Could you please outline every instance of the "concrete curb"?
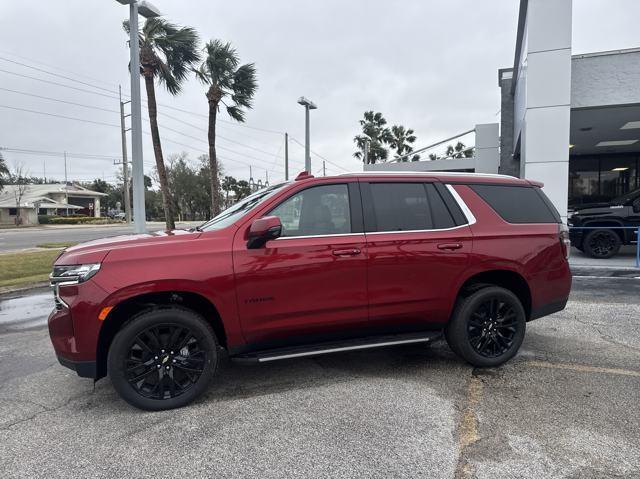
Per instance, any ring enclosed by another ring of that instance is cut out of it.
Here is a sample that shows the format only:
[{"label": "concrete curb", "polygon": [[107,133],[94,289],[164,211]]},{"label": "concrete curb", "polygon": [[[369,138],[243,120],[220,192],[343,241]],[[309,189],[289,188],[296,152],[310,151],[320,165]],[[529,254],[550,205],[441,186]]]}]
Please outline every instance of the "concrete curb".
[{"label": "concrete curb", "polygon": [[27,284],[28,285],[16,286],[0,287],[0,296],[21,292],[29,291],[37,289],[45,288],[49,286],[49,281],[44,281],[42,282],[38,282]]}]

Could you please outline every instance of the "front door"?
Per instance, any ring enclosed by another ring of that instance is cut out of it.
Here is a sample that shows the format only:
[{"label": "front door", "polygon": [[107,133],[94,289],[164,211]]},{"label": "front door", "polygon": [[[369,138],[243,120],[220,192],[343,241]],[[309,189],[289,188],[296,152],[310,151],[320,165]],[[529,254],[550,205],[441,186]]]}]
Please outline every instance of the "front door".
[{"label": "front door", "polygon": [[363,198],[365,209],[365,227],[368,243],[368,282],[370,306],[369,311],[372,325],[383,330],[406,331],[439,328],[447,321],[449,309],[456,294],[455,288],[468,263],[472,245],[471,232],[461,211],[451,212],[451,208],[458,207],[452,197],[444,199],[443,195],[450,195],[442,185],[420,182],[391,182],[387,180],[362,184]]},{"label": "front door", "polygon": [[240,317],[246,340],[258,347],[271,347],[330,339],[352,333],[367,324],[366,268],[367,254],[365,237],[363,232],[360,198],[357,181],[312,186],[296,192],[281,202],[264,216],[279,216],[283,225],[282,237],[267,242],[263,248],[249,250],[240,231],[234,241],[234,261]]}]

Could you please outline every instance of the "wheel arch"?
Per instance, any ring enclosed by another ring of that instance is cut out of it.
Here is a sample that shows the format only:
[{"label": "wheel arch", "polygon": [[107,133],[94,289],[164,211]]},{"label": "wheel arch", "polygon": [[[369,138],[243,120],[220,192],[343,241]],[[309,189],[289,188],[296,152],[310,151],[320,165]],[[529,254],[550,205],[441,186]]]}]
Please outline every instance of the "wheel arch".
[{"label": "wheel arch", "polygon": [[498,286],[507,289],[516,295],[522,304],[526,314],[527,321],[531,318],[532,302],[531,290],[525,278],[517,272],[511,270],[497,269],[480,272],[475,274],[466,279],[459,289],[456,297],[456,301],[466,297],[483,288],[490,286]]},{"label": "wheel arch", "polygon": [[125,323],[134,315],[144,311],[160,308],[169,308],[173,305],[191,310],[199,314],[212,326],[221,346],[227,348],[227,335],[220,315],[217,308],[209,299],[198,293],[176,290],[145,293],[130,297],[117,304],[109,313],[105,319],[99,334],[96,352],[96,380],[107,375],[107,355],[112,342],[115,336]]}]

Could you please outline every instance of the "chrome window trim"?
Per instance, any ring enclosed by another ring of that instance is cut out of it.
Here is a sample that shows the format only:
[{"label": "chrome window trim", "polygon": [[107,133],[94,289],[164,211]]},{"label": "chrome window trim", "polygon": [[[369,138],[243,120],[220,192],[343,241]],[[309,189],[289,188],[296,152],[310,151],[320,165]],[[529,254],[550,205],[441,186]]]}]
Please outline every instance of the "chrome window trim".
[{"label": "chrome window trim", "polygon": [[294,239],[316,238],[331,237],[355,236],[364,235],[364,232],[357,233],[350,233],[334,234],[312,235],[288,236],[280,236],[273,241],[276,241]]},{"label": "chrome window trim", "polygon": [[474,215],[455,189],[451,184],[445,184],[446,187],[452,195],[454,199],[458,204],[466,218],[468,222],[468,226],[472,225],[476,223],[476,219]]},{"label": "chrome window trim", "polygon": [[383,231],[367,232],[366,235],[394,234],[405,233],[420,233],[433,232],[450,231],[455,230],[469,226],[467,223],[463,225],[459,225],[454,227],[446,228],[438,228],[440,229],[434,228],[430,229],[410,230]]}]

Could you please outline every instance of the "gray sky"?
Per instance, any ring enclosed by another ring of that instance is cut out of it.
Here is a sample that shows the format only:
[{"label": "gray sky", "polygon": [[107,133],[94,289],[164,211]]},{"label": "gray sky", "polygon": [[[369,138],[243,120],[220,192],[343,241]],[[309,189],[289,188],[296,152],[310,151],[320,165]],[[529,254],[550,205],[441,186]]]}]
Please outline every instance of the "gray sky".
[{"label": "gray sky", "polygon": [[[353,156],[353,136],[358,133],[358,121],[366,109],[380,110],[391,124],[401,124],[414,129],[418,138],[416,148],[474,127],[475,123],[499,122],[498,68],[513,66],[518,0],[409,0],[405,1],[357,0],[272,0],[268,1],[154,0],[154,4],[174,23],[196,27],[203,39],[218,38],[234,43],[243,62],[255,62],[260,80],[254,108],[246,115],[248,128],[220,122],[219,154],[227,173],[248,179],[250,164],[254,165],[254,178],[263,177],[268,169],[271,180],[283,178],[283,136],[257,129],[285,132],[304,143],[303,109],[295,102],[302,94],[314,100],[320,108],[312,113],[312,150],[339,166],[327,165],[328,173],[362,169]],[[120,83],[129,92],[128,51],[121,23],[129,11],[114,0],[34,0],[27,2],[0,2],[0,69],[110,95]],[[0,107],[0,146],[15,148],[119,157],[121,150],[119,128],[21,112]],[[637,35],[640,2],[636,0],[574,0],[573,52],[580,53],[640,46]],[[117,125],[119,114],[20,95],[4,88],[110,110],[118,110],[117,100],[0,72],[0,104]],[[186,83],[182,94],[175,98],[158,88],[159,110],[194,126],[160,117],[164,155],[186,151],[194,161],[206,148],[206,116],[205,88],[193,78]],[[114,181],[116,173],[112,158],[69,158],[69,179],[88,180],[99,176]],[[33,175],[41,176],[45,160],[47,176],[64,178],[62,157],[2,152],[10,165],[20,161]],[[292,141],[290,148],[291,171],[297,173],[303,166],[303,149]],[[149,135],[144,135],[145,172],[150,172],[154,163]],[[76,83],[10,62],[6,59],[74,78],[90,85]],[[312,157],[314,174],[322,165],[319,156]],[[182,109],[197,115],[172,110],[161,105]]]}]

